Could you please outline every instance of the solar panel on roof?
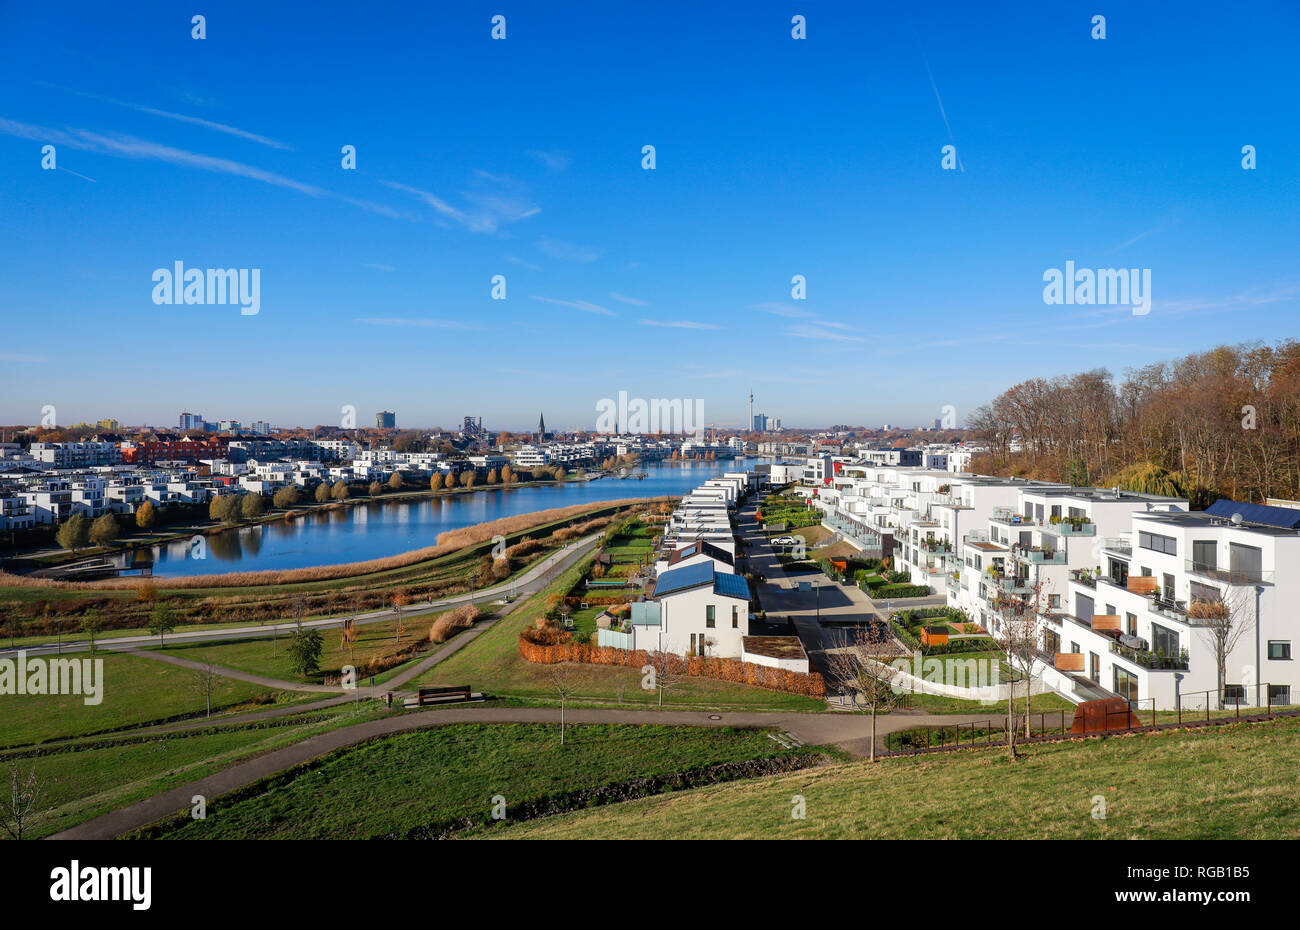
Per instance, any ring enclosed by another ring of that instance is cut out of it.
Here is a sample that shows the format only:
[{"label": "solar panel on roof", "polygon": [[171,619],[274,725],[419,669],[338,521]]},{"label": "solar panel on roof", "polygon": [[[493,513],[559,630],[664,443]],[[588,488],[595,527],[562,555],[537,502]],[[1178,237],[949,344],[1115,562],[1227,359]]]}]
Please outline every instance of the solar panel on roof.
[{"label": "solar panel on roof", "polygon": [[712,562],[705,562],[674,569],[662,573],[656,582],[655,593],[657,597],[672,593],[676,591],[708,583],[712,580],[713,572]]},{"label": "solar panel on roof", "polygon": [[1244,522],[1291,529],[1300,528],[1300,511],[1287,508],[1239,502],[1228,499],[1218,499],[1206,510],[1207,514],[1229,519],[1235,514],[1239,514]]}]

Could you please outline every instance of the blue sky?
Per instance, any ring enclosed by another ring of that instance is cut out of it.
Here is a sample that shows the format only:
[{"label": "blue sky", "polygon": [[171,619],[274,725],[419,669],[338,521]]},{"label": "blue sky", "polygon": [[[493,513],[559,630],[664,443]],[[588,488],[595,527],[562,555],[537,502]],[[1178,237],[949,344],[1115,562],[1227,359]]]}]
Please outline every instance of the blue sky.
[{"label": "blue sky", "polygon": [[[1103,366],[1115,371],[1223,343],[1293,337],[1300,300],[1300,131],[1296,72],[1300,10],[1294,3],[1216,4],[935,4],[898,10],[817,1],[701,12],[694,3],[313,4],[310,9],[204,2],[188,13],[172,4],[0,4],[0,256],[4,326],[0,349],[0,423],[38,422],[42,405],[55,404],[60,424],[107,417],[172,426],[180,410],[280,425],[337,423],[341,406],[397,410],[399,425],[454,425],[471,413],[493,428],[532,427],[541,408],[550,426],[591,427],[604,396],[703,398],[707,422],[741,424],[751,381],[756,407],[793,425],[925,423],[951,403],[959,417],[1017,380]],[[1042,273],[1070,260],[1080,267],[1150,268],[1154,302],[1144,317],[1124,307],[1045,306]],[[151,274],[180,260],[188,267],[260,268],[261,312],[250,317],[231,306],[154,305]],[[955,144],[964,170],[942,170],[940,148]],[[207,39],[191,39],[191,12],[207,16]],[[506,15],[507,40],[490,40],[490,17]],[[807,40],[790,38],[792,13],[807,16]],[[807,276],[807,300],[791,299],[792,275]],[[507,300],[490,299],[494,274],[507,276]],[[357,146],[357,170],[342,170],[340,148]],[[56,144],[57,170],[40,168],[45,143]],[[1107,16],[1105,41],[1090,38],[1095,13]],[[644,144],[656,145],[657,169],[641,169]],[[1257,147],[1257,170],[1240,167],[1245,144]]]}]

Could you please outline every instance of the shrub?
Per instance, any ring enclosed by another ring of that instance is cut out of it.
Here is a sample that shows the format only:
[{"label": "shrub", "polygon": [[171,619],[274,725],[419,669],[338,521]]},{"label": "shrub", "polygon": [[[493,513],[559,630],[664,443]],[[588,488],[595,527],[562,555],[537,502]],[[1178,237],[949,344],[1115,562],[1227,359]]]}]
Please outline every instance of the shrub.
[{"label": "shrub", "polygon": [[447,612],[438,617],[430,627],[429,640],[434,643],[442,643],[457,633],[470,628],[482,615],[481,609],[474,605],[465,605]]}]

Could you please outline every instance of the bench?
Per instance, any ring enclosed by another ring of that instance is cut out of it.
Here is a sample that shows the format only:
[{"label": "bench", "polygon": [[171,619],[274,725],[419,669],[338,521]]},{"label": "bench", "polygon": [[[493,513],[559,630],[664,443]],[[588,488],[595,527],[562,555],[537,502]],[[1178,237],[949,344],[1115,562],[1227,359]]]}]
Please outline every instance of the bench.
[{"label": "bench", "polygon": [[415,696],[405,698],[404,707],[416,707],[447,703],[466,702],[472,700],[473,695],[470,686],[452,686],[450,687],[442,687],[420,688]]}]

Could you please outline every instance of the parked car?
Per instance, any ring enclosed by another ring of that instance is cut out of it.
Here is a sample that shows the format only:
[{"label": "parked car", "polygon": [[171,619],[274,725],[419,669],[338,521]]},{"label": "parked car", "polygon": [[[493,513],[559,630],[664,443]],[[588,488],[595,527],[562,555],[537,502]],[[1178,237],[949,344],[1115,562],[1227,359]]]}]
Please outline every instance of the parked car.
[{"label": "parked car", "polygon": [[772,544],[780,546],[794,546],[799,544],[799,540],[792,536],[780,536],[772,540]]}]

